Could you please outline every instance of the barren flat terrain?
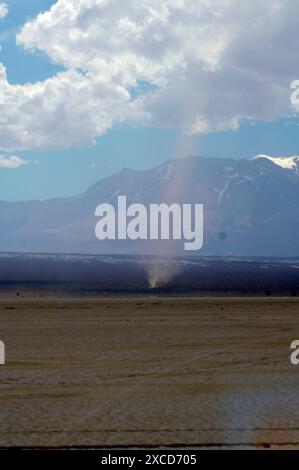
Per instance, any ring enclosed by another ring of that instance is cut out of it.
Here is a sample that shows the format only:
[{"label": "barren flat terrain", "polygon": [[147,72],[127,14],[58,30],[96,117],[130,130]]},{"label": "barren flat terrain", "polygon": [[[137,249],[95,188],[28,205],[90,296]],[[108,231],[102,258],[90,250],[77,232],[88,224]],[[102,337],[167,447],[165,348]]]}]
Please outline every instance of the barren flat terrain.
[{"label": "barren flat terrain", "polygon": [[290,342],[299,338],[299,300],[282,298],[214,299],[142,297],[136,298],[66,299],[1,299],[0,304],[0,338],[6,344],[6,365],[0,367],[0,446],[61,447],[123,447],[178,446],[212,448],[268,447],[279,448],[293,447],[299,445],[299,367],[290,365]]}]

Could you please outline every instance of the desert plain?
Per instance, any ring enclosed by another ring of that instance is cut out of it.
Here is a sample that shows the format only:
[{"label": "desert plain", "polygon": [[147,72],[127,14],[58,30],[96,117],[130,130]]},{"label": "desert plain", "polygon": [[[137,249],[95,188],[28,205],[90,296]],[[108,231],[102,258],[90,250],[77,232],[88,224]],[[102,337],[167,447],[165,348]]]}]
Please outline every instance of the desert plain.
[{"label": "desert plain", "polygon": [[6,345],[6,364],[0,366],[0,447],[61,448],[197,448],[203,449],[248,448],[299,448],[299,367],[290,364],[290,343],[299,337],[299,298],[166,298],[154,297],[116,298],[0,298],[0,338]]}]

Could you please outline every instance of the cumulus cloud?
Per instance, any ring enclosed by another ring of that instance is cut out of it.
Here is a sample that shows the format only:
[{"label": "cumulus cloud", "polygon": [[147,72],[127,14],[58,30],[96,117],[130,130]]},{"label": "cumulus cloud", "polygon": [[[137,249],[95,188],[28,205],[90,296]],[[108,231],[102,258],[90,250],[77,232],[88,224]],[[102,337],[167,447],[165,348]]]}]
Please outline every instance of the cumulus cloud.
[{"label": "cumulus cloud", "polygon": [[[7,82],[4,66],[0,72],[0,82],[5,89],[5,105],[0,115],[0,147],[9,151],[33,148],[66,147],[92,143],[115,124],[123,122],[141,125],[181,128],[187,132],[199,134],[238,128],[243,119],[271,120],[290,111],[289,85],[299,72],[296,68],[299,37],[297,33],[299,24],[298,5],[292,0],[195,0],[125,0],[58,0],[49,11],[44,12],[26,23],[17,36],[18,45],[32,51],[41,51],[65,70],[44,81],[25,85],[12,85]],[[144,93],[133,94],[140,84],[145,82]]]},{"label": "cumulus cloud", "polygon": [[0,3],[0,19],[5,17],[8,13],[8,6],[4,3]]},{"label": "cumulus cloud", "polygon": [[2,168],[13,169],[18,168],[29,163],[29,162],[26,161],[17,156],[12,156],[8,157],[2,156],[0,154],[0,168]]},{"label": "cumulus cloud", "polygon": [[98,79],[90,74],[84,74],[73,69],[59,74],[50,79],[40,82],[23,86],[12,86],[5,82],[5,102],[4,111],[0,116],[0,145],[5,143],[5,150],[9,151],[36,148],[59,148],[84,145],[92,143],[97,136],[102,134],[110,128],[114,122],[118,122],[142,119],[146,115],[139,102],[130,102],[129,95],[123,88],[114,86],[108,82],[99,83]]}]

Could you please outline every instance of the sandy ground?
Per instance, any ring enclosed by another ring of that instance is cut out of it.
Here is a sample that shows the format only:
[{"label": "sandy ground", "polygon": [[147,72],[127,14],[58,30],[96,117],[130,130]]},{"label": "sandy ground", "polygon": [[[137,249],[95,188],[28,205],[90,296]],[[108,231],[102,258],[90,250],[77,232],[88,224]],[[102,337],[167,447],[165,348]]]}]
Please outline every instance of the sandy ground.
[{"label": "sandy ground", "polygon": [[163,299],[159,298],[111,299],[82,299],[0,300],[0,339],[6,343],[6,365],[0,367],[0,446],[46,446],[139,447],[162,446],[217,448],[264,447],[283,448],[299,446],[299,368],[290,364],[290,342],[299,338],[299,299]]}]

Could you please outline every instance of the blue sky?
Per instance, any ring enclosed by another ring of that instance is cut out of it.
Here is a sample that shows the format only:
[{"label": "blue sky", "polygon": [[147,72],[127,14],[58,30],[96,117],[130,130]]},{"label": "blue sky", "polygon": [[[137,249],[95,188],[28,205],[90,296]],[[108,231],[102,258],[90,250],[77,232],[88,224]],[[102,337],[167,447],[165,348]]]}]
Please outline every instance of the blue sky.
[{"label": "blue sky", "polygon": [[[225,111],[214,103],[220,98],[211,96],[208,108],[197,91],[206,80],[202,72],[191,81],[190,76],[194,69],[194,63],[190,64],[190,73],[175,85],[173,78],[166,66],[152,75],[152,61],[147,77],[145,72],[144,89],[138,90],[142,82],[139,77],[130,79],[124,86],[124,79],[120,82],[124,89],[131,92],[130,104],[136,99],[137,95],[157,95],[149,105],[142,103],[143,108],[134,104],[128,115],[126,108],[119,122],[114,116],[109,124],[101,124],[99,131],[87,130],[81,147],[74,135],[56,146],[48,143],[47,136],[34,136],[37,126],[36,122],[29,122],[26,132],[33,136],[28,142],[16,137],[16,149],[10,141],[0,150],[3,159],[15,155],[28,163],[15,168],[0,168],[0,200],[19,200],[42,199],[79,193],[98,180],[115,172],[124,167],[143,169],[156,166],[171,158],[179,158],[190,154],[211,157],[249,158],[259,153],[277,156],[296,155],[299,145],[297,116],[288,114],[288,84],[299,75],[294,77],[294,71],[277,78],[277,84],[265,99],[259,103],[260,89],[251,80],[253,106],[247,98],[243,100],[239,96],[246,94],[241,85],[238,95],[239,103],[232,94],[232,109],[228,111],[230,104],[229,96]],[[7,80],[15,94],[14,85],[22,85],[22,94],[27,84],[41,83],[71,69],[83,70],[82,76],[95,65],[82,59],[82,64],[72,63],[71,55],[76,56],[73,42],[57,55],[57,45],[64,29],[57,25],[57,31],[48,25],[37,24],[34,37],[29,29],[25,30],[17,44],[17,36],[23,26],[31,20],[35,21],[38,14],[47,10],[57,1],[51,0],[6,0],[9,12],[0,22],[0,61],[6,69]],[[86,50],[97,49],[97,38],[91,34],[91,42],[86,45]],[[177,97],[186,94],[186,110],[176,103]],[[227,52],[227,47],[223,58],[231,63],[231,55],[238,56],[235,50]],[[103,86],[107,87],[107,92],[114,96],[110,84],[115,78],[109,77]],[[197,107],[194,97],[198,98],[198,114],[188,116],[189,109]],[[272,82],[276,75],[275,64],[271,63]],[[155,117],[143,120],[143,112],[150,113]],[[49,121],[49,130],[54,125],[59,126],[59,114],[54,124]],[[226,96],[232,82],[228,82],[222,96]],[[184,120],[177,117],[177,109],[184,112]],[[244,78],[236,75],[237,87]],[[180,64],[175,64],[172,70],[181,71]],[[272,41],[276,31],[271,30],[269,34]],[[210,72],[218,80],[212,64]],[[115,12],[107,10],[104,14],[113,16]],[[264,72],[269,84],[269,70]],[[192,119],[200,114],[200,124],[197,117],[192,125]],[[84,107],[80,119],[85,120]],[[30,106],[26,103],[26,112],[30,112]],[[97,64],[99,73],[104,67]],[[80,121],[73,124],[80,129]],[[72,5],[72,0],[61,0]],[[244,38],[244,49],[249,48]],[[100,99],[105,100],[105,89]],[[243,117],[235,124],[238,115]],[[41,110],[41,120],[46,111]],[[48,132],[46,127],[38,132]],[[221,116],[221,121],[216,120],[215,116]],[[188,92],[194,86],[193,94]],[[196,132],[189,132],[196,126]],[[285,107],[280,104],[286,100]],[[115,60],[124,60],[123,56]],[[120,84],[116,84],[118,93]],[[115,105],[113,100],[110,109]],[[260,63],[253,67],[261,67]],[[165,43],[170,39],[165,37]],[[56,34],[58,38],[55,46]]]}]

